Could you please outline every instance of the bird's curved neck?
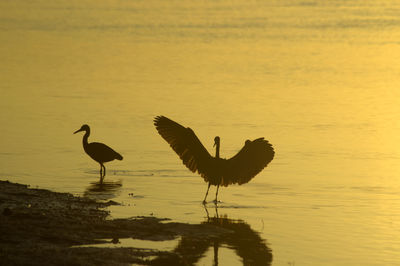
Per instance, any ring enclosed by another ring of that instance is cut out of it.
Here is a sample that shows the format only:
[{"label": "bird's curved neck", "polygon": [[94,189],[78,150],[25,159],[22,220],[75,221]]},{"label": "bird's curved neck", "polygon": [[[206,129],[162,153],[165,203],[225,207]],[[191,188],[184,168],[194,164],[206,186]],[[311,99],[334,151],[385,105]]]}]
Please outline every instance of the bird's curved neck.
[{"label": "bird's curved neck", "polygon": [[220,158],[220,144],[218,141],[216,144],[216,153],[215,157],[218,158]]},{"label": "bird's curved neck", "polygon": [[90,129],[88,130],[86,130],[85,135],[83,137],[83,142],[82,140],[83,144],[83,146],[85,149],[88,145],[88,138],[90,134]]}]

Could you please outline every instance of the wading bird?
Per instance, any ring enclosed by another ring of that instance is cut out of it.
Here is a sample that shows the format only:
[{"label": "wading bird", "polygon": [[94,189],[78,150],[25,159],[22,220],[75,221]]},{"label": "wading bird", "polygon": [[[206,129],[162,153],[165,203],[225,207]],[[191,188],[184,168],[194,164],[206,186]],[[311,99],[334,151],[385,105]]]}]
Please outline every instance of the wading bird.
[{"label": "wading bird", "polygon": [[101,184],[106,174],[106,169],[103,163],[111,161],[115,159],[122,160],[123,158],[122,156],[111,148],[104,144],[96,142],[88,143],[88,138],[90,134],[90,127],[85,124],[78,130],[73,133],[75,134],[79,132],[85,131],[85,135],[83,137],[83,147],[86,153],[94,160],[100,164],[100,182]]},{"label": "wading bird", "polygon": [[216,195],[214,202],[217,203],[217,199],[219,186],[227,186],[231,184],[243,184],[248,182],[267,166],[274,156],[274,150],[271,144],[263,138],[259,138],[252,141],[246,140],[244,147],[234,156],[229,159],[224,159],[219,157],[220,139],[217,135],[214,140],[214,145],[216,148],[216,156],[212,157],[194,133],[192,129],[183,127],[183,126],[163,116],[157,116],[154,120],[154,124],[159,134],[169,143],[172,148],[178,155],[189,170],[193,172],[198,172],[204,179],[209,184],[203,202],[204,205],[211,185],[217,186]]}]

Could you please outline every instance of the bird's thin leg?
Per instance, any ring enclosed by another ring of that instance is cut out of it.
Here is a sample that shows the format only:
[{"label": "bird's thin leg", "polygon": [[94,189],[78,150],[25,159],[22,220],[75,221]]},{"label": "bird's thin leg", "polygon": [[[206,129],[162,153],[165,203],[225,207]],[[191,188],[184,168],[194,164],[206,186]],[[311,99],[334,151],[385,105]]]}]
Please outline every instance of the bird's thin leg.
[{"label": "bird's thin leg", "polygon": [[203,201],[203,204],[206,204],[206,199],[208,195],[209,189],[211,185],[211,183],[209,183],[208,186],[207,193],[206,191],[205,197]]},{"label": "bird's thin leg", "polygon": [[214,201],[215,204],[219,203],[218,202],[217,198],[219,189],[219,185],[217,185],[216,196],[215,200]]},{"label": "bird's thin leg", "polygon": [[103,181],[105,174],[105,168],[103,164],[101,164],[100,173],[100,184],[104,183],[103,182]]},{"label": "bird's thin leg", "polygon": [[210,220],[209,215],[209,213],[205,204],[203,206],[206,212],[207,216],[207,221],[209,221]]}]

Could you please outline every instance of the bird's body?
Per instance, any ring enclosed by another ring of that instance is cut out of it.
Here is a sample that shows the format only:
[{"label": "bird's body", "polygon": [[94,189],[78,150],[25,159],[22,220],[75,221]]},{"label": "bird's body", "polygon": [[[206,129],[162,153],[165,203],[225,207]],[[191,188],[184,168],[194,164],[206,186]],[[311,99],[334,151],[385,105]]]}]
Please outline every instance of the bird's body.
[{"label": "bird's body", "polygon": [[[161,136],[169,143],[171,147],[178,155],[186,166],[193,172],[198,172],[208,184],[208,188],[212,185],[217,186],[217,192],[215,202],[217,202],[217,198],[219,186],[227,186],[233,184],[243,184],[248,182],[262,170],[263,170],[274,157],[274,150],[271,144],[263,138],[259,138],[252,141],[247,140],[244,146],[236,155],[229,159],[224,159],[219,157],[220,143],[220,138],[215,136],[216,156],[211,156],[194,133],[192,129],[183,127],[183,126],[163,116],[157,116],[154,120],[154,125]],[[208,194],[208,190],[203,202],[204,204]]]},{"label": "bird's body", "polygon": [[106,173],[106,169],[105,168],[104,163],[107,162],[114,160],[114,159],[121,160],[124,158],[118,153],[108,146],[102,143],[94,142],[90,143],[88,142],[88,138],[90,134],[90,127],[87,125],[83,125],[80,129],[74,132],[74,134],[81,131],[85,131],[85,134],[82,141],[85,152],[94,160],[99,163],[101,167],[100,170],[100,181],[102,182],[103,179]]}]

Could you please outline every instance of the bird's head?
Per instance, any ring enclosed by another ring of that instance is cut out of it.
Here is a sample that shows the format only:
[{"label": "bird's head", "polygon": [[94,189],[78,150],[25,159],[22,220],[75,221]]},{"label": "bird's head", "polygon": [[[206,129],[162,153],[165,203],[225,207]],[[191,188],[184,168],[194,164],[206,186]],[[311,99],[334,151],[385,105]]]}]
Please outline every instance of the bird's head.
[{"label": "bird's head", "polygon": [[85,132],[90,131],[90,129],[88,125],[87,124],[83,124],[85,125],[81,125],[83,126],[78,130],[73,133],[75,134],[82,131],[87,131]]},{"label": "bird's head", "polygon": [[214,139],[214,143],[213,147],[217,146],[218,145],[219,147],[220,141],[220,137],[218,136],[217,135]]}]

